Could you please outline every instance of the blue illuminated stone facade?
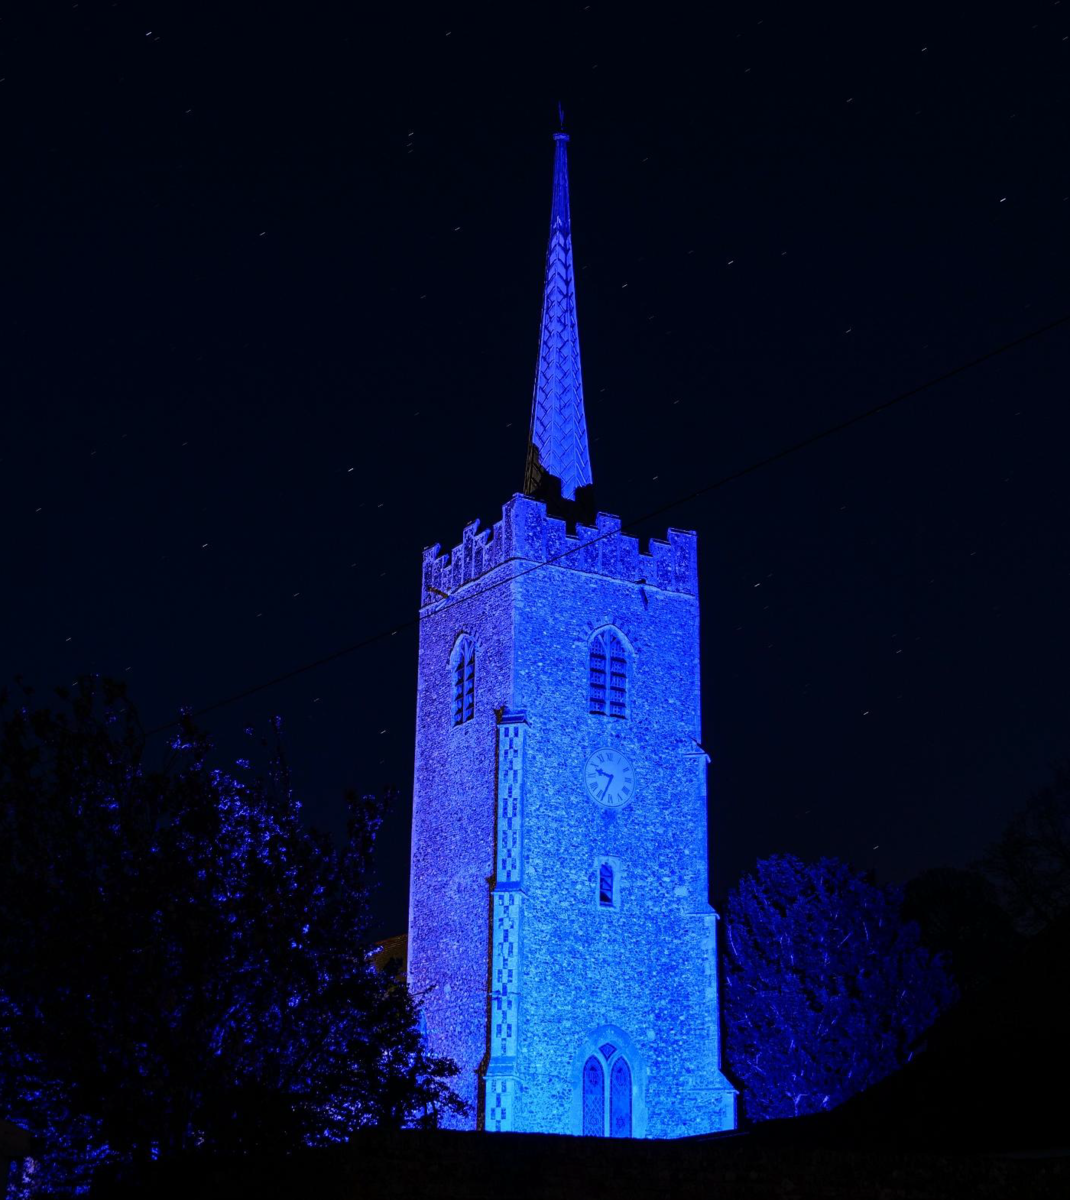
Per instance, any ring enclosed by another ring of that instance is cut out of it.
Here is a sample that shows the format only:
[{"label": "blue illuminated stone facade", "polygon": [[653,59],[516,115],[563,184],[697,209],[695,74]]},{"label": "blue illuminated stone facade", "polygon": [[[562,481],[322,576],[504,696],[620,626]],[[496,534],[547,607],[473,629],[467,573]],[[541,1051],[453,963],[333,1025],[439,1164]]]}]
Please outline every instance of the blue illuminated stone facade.
[{"label": "blue illuminated stone facade", "polygon": [[421,607],[409,939],[409,981],[423,996],[431,1049],[454,1058],[461,1070],[456,1087],[472,1108],[466,1128],[616,1136],[676,1137],[733,1128],[736,1094],[720,1072],[716,916],[707,901],[705,754],[701,750],[697,550],[694,533],[673,530],[644,551],[613,516],[599,512],[593,525],[570,524],[533,496],[516,494],[491,530],[471,524],[453,551],[425,550]]}]

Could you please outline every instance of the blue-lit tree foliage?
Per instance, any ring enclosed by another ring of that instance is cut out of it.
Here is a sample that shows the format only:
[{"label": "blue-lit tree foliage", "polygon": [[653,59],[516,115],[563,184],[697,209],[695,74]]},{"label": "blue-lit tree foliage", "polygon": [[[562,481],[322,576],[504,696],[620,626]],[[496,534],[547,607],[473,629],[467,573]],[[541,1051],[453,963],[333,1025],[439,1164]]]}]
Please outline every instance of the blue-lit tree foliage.
[{"label": "blue-lit tree foliage", "polygon": [[911,1056],[911,1044],[953,999],[954,987],[940,960],[921,945],[917,925],[900,919],[901,894],[831,858],[807,864],[789,855],[760,860],[754,874],[743,878],[727,902],[723,962],[726,988],[723,999],[727,1066],[739,1084],[745,1113],[753,1120],[796,1116],[831,1108],[905,1064]]},{"label": "blue-lit tree foliage", "polygon": [[363,1125],[434,1123],[436,1106],[456,1104],[448,1087],[451,1065],[428,1057],[421,1045],[416,1007],[403,982],[373,970],[368,953],[368,869],[383,806],[376,798],[349,796],[349,840],[342,849],[304,827],[283,762],[277,729],[255,749],[267,764],[260,774],[243,761],[232,774],[215,768],[207,740],[188,723],[151,766],[136,714],[119,685],[83,680],[75,695],[53,709],[37,707],[25,693],[6,706],[0,738],[0,1114],[40,1135],[39,1185],[50,1192],[83,1186],[95,1165],[202,1151],[244,1152],[341,1141]]}]

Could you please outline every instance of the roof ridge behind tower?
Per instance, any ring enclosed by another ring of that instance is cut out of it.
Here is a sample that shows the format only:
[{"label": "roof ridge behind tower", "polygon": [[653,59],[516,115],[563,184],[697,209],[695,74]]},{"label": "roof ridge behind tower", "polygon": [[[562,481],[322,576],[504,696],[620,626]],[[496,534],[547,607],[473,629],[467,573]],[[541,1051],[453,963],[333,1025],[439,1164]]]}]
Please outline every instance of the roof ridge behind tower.
[{"label": "roof ridge behind tower", "polygon": [[555,150],[552,205],[545,271],[538,357],[523,492],[546,502],[551,512],[582,519],[594,513],[590,459],[583,396],[570,216],[567,152],[568,134],[562,131],[554,134]]}]

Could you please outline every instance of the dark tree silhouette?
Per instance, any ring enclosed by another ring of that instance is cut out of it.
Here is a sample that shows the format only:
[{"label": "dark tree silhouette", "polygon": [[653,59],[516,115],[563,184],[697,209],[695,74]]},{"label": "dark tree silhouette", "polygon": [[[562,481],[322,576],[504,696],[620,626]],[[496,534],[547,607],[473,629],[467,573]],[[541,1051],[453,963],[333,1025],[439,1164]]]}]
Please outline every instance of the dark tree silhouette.
[{"label": "dark tree silhouette", "polygon": [[1033,794],[1025,806],[1010,822],[1000,837],[986,852],[979,865],[997,886],[1003,903],[1021,932],[1031,935],[1045,928],[1070,908],[1070,760],[1055,765],[1051,783]]},{"label": "dark tree silhouette", "polygon": [[404,984],[373,969],[368,951],[369,860],[384,806],[377,798],[349,796],[348,842],[341,849],[303,825],[288,779],[276,728],[253,752],[267,760],[262,775],[242,760],[231,773],[213,765],[209,742],[187,721],[151,766],[135,711],[120,685],[87,679],[56,708],[37,707],[25,691],[5,707],[0,736],[0,1114],[35,1132],[44,1148],[38,1181],[57,1191],[81,1185],[97,1163],[165,1157],[195,1150],[233,1153],[342,1141],[361,1126],[434,1123],[438,1106],[459,1106],[447,1083],[455,1068],[426,1054],[418,1030],[417,1007]]},{"label": "dark tree silhouette", "polygon": [[918,927],[900,919],[901,895],[832,858],[807,864],[789,855],[760,860],[754,875],[745,876],[727,899],[724,946],[724,1016],[727,1066],[742,1088],[743,1111],[752,1120],[797,1116],[831,1108],[894,1071],[911,1058],[913,1042],[954,998],[954,985],[939,959],[921,945]]},{"label": "dark tree silhouette", "polygon": [[923,944],[944,958],[961,991],[969,992],[992,983],[1020,950],[1023,940],[1000,901],[999,891],[990,879],[978,870],[941,867],[927,870],[910,880],[904,887],[903,919],[918,923]]}]

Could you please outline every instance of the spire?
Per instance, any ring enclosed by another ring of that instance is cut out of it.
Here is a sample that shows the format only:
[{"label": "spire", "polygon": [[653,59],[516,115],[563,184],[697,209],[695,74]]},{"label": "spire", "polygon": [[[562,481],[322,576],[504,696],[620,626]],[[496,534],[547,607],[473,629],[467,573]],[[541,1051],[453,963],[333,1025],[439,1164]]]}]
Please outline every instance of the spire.
[{"label": "spire", "polygon": [[546,263],[539,349],[523,492],[541,498],[556,494],[557,486],[546,478],[550,475],[560,481],[560,497],[566,500],[576,500],[576,490],[592,483],[583,398],[569,206],[567,154],[568,133],[554,133],[555,153],[552,209]]}]

